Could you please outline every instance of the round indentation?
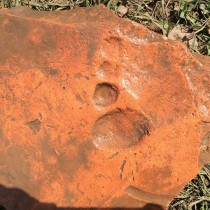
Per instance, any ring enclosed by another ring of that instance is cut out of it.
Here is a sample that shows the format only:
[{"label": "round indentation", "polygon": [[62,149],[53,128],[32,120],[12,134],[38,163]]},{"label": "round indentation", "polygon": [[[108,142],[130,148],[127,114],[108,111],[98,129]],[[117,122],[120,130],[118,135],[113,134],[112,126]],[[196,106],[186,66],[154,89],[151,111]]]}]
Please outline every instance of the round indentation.
[{"label": "round indentation", "polygon": [[108,83],[101,83],[96,86],[93,98],[95,105],[105,107],[110,105],[116,102],[118,96],[118,92],[119,92],[117,87]]},{"label": "round indentation", "polygon": [[141,140],[143,136],[149,134],[148,127],[148,122],[146,118],[141,114],[135,111],[129,110],[122,110],[118,109],[113,112],[107,114],[98,119],[95,123],[92,129],[93,141],[97,148],[101,149],[101,150],[110,152],[115,153],[121,149],[129,147],[137,144]]}]

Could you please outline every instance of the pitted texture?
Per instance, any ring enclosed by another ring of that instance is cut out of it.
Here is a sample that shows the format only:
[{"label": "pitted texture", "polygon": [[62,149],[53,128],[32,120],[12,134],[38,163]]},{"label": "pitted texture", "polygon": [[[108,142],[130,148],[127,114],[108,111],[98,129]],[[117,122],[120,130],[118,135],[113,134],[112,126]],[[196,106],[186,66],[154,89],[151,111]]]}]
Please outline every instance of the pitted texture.
[{"label": "pitted texture", "polygon": [[[53,203],[61,207],[139,207],[143,204],[125,195],[124,190],[131,185],[149,193],[161,195],[176,195],[184,185],[196,175],[200,165],[210,162],[209,158],[210,104],[210,79],[209,58],[192,54],[179,42],[168,40],[138,24],[118,17],[102,6],[90,8],[79,8],[72,11],[49,12],[37,12],[21,7],[0,10],[0,147],[0,199],[0,203],[11,210],[20,205],[23,210],[28,208],[29,204],[13,194],[12,200],[16,200],[14,207],[10,207],[8,196],[2,190],[8,188],[21,190],[39,203]],[[103,141],[97,136],[102,136]]]}]

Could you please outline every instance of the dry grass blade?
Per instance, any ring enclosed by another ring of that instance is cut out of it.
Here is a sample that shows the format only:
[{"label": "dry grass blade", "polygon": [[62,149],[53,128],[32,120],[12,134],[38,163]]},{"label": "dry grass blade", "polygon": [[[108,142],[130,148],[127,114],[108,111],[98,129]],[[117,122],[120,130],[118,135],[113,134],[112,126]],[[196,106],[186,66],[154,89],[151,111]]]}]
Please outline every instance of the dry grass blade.
[{"label": "dry grass blade", "polygon": [[169,210],[186,210],[184,209],[194,210],[198,209],[199,210],[209,210],[210,208],[210,164],[209,166],[208,164],[203,167],[198,175],[192,181],[188,183],[185,187],[180,193],[171,203]]},{"label": "dry grass blade", "polygon": [[[93,6],[97,4],[103,3],[109,8],[122,17],[127,18],[140,23],[144,25],[150,29],[158,33],[168,36],[175,26],[179,25],[187,31],[187,32],[192,34],[191,39],[182,40],[190,50],[202,54],[206,55],[210,55],[210,25],[209,21],[210,15],[210,4],[209,0],[158,0],[154,1],[148,0],[80,0],[35,0],[37,1],[29,0],[31,1],[24,0],[22,3],[22,0],[0,0],[1,4],[0,5],[2,7],[10,7],[22,5],[26,5],[35,10],[46,10],[44,11],[62,10],[66,9],[68,10],[72,9],[76,7],[88,7]],[[120,7],[124,7],[128,10],[123,14],[119,13]]]}]

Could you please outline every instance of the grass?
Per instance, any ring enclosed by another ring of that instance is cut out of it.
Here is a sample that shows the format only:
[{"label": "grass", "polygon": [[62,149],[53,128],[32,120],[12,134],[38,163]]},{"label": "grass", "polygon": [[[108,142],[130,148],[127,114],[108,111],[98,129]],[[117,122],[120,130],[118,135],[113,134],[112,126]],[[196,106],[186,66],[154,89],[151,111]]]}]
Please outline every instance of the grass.
[{"label": "grass", "polygon": [[187,184],[177,197],[172,201],[170,205],[169,210],[210,210],[210,163],[209,165],[205,165],[201,170],[199,174],[193,180]]},{"label": "grass", "polygon": [[154,31],[170,38],[181,40],[191,51],[206,55],[210,55],[210,0],[0,0],[0,7],[11,7],[23,5],[26,5],[35,10],[43,10],[47,11],[60,10],[69,10],[78,7],[90,7],[102,3],[106,5],[110,9],[123,18],[128,18],[134,21],[142,24]]}]

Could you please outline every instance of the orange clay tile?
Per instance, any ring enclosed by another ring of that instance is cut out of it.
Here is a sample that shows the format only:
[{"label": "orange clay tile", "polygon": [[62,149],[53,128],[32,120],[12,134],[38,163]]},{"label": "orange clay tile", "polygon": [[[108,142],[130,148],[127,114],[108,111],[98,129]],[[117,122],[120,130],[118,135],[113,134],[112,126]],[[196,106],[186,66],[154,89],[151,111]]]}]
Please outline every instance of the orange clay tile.
[{"label": "orange clay tile", "polygon": [[[165,38],[136,23],[118,17],[102,5],[91,8],[78,8],[72,11],[46,12],[37,12],[24,7],[0,10],[0,186],[20,189],[41,203],[53,203],[60,207],[139,207],[145,202],[165,205],[167,198],[173,198],[198,172],[201,166],[210,161],[210,58],[190,53],[182,43]],[[7,202],[1,196],[0,204]],[[138,196],[143,192],[144,197]]]}]

